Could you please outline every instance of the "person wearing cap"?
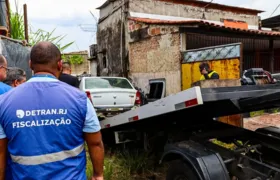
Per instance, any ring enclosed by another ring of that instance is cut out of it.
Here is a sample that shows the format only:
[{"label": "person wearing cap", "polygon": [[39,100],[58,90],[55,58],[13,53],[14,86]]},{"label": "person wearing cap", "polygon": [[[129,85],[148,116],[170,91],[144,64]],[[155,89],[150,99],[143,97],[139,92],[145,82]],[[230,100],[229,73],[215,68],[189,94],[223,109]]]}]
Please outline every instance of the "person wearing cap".
[{"label": "person wearing cap", "polygon": [[103,180],[104,150],[101,134],[101,128],[95,111],[91,103],[86,94],[78,89],[58,80],[62,66],[61,54],[58,48],[52,42],[40,42],[32,47],[30,54],[30,66],[34,73],[33,77],[26,82],[4,94],[0,99],[0,179],[5,179],[6,159],[7,149],[11,159],[10,167],[11,175],[11,179],[16,180],[28,179],[53,180],[75,179],[86,180],[86,153],[84,145],[86,141],[94,172],[92,180]]},{"label": "person wearing cap", "polygon": [[201,81],[204,80],[215,79],[219,79],[219,74],[215,71],[210,69],[210,67],[208,63],[206,62],[202,62],[201,64],[200,62],[199,68],[202,75],[201,75],[200,79]]}]

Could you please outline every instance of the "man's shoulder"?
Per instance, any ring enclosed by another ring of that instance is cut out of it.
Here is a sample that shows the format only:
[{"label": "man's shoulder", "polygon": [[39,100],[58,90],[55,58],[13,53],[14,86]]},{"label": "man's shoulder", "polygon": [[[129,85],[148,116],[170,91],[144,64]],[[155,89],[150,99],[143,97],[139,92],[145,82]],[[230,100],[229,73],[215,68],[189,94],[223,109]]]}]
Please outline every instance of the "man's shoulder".
[{"label": "man's shoulder", "polygon": [[78,79],[78,78],[69,74],[62,73],[59,78],[60,79],[66,78],[73,79]]},{"label": "man's shoulder", "polygon": [[2,94],[12,89],[12,87],[2,82],[0,82],[0,94]]}]

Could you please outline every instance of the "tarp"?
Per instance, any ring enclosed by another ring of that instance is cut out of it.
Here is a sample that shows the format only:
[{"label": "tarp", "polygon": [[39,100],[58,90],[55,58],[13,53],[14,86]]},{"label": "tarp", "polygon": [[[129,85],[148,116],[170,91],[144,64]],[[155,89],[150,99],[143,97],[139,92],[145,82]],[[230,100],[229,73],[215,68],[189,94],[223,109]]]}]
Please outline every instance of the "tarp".
[{"label": "tarp", "polygon": [[1,0],[0,3],[0,26],[4,26],[7,27],[7,21],[6,23],[7,19],[6,19],[7,17],[7,13],[6,13],[7,11],[6,4],[5,0]]},{"label": "tarp", "polygon": [[26,71],[27,79],[28,79],[32,76],[32,72],[30,68],[29,67],[29,60],[31,47],[25,46],[24,47],[21,43],[7,39],[2,39],[4,38],[0,39],[0,54],[4,55],[4,57],[6,57],[8,63],[8,67],[18,67]]}]

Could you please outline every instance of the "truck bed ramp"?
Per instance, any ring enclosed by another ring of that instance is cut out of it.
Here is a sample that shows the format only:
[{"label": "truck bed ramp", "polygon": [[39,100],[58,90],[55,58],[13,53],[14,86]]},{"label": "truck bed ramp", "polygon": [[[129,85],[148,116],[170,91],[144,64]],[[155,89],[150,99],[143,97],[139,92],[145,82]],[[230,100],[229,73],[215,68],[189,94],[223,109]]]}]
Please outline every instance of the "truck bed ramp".
[{"label": "truck bed ramp", "polygon": [[258,110],[280,106],[280,85],[260,85],[258,86],[223,87],[217,88],[206,88],[194,87],[178,93],[140,107],[134,110],[129,111],[100,121],[101,128],[104,129],[122,125],[145,119],[151,118],[165,114],[174,113],[182,111],[199,113],[206,116],[216,117],[229,115],[252,111],[253,110]]}]

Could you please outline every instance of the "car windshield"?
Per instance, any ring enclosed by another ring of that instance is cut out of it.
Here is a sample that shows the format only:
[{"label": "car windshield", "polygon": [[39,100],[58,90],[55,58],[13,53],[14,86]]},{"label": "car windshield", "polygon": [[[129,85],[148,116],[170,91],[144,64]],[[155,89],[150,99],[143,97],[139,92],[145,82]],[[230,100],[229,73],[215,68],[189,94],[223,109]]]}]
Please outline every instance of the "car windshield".
[{"label": "car windshield", "polygon": [[85,81],[85,89],[105,89],[114,88],[129,89],[133,89],[133,88],[128,81],[129,80],[124,79],[114,78],[86,78]]}]

